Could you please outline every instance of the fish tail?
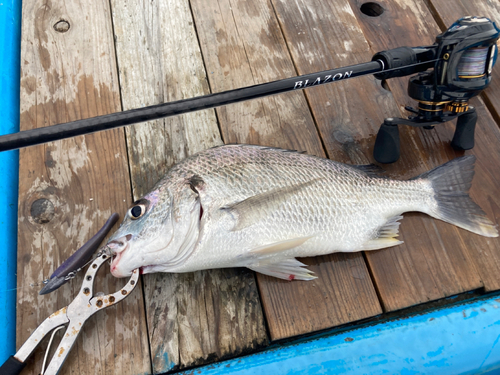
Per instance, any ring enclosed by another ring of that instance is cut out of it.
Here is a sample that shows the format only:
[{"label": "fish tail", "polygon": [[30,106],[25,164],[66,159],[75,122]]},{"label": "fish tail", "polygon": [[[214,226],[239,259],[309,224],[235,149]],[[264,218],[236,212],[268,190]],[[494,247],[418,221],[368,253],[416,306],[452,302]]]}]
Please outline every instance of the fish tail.
[{"label": "fish tail", "polygon": [[426,179],[431,181],[434,192],[434,196],[437,204],[427,213],[432,216],[477,234],[488,237],[498,237],[498,232],[494,223],[488,219],[485,213],[471,198],[468,193],[471,186],[472,180],[474,173],[475,156],[471,155],[454,159],[440,166],[417,177],[417,179]]}]

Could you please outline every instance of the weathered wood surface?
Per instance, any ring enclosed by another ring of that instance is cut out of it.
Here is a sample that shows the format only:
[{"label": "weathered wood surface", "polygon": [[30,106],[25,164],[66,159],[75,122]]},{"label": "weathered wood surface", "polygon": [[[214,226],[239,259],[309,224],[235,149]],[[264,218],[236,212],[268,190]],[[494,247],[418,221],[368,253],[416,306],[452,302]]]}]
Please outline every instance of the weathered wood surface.
[{"label": "weathered wood surface", "polygon": [[[82,281],[82,274],[51,295],[38,296],[42,280],[48,277],[62,262],[97,231],[113,211],[124,211],[131,194],[130,190],[123,130],[113,130],[21,150],[20,159],[18,266],[17,345],[21,345],[38,325],[52,313],[68,304],[78,292]],[[27,1],[23,2],[21,71],[21,130],[35,128],[120,111],[119,91],[109,3],[103,2]],[[136,291],[123,302],[93,316],[83,328],[61,372],[83,374],[136,374],[150,372],[150,364],[143,301],[140,284]],[[34,354],[22,374],[40,374],[47,339]],[[100,274],[98,291],[115,292],[125,283],[111,276],[108,271]],[[55,338],[62,338],[62,330]]]},{"label": "weathered wood surface", "polygon": [[[401,229],[404,246],[366,254],[384,304],[388,311],[484,286],[488,290],[498,289],[500,280],[498,273],[499,258],[500,240],[485,238],[419,214],[413,214],[403,220]],[[360,7],[363,2],[359,0],[351,0],[352,7],[356,10],[365,35],[372,45],[374,52],[404,45],[430,45],[441,31],[424,2],[419,0],[382,2],[385,12],[378,17],[371,17],[361,14]],[[470,152],[477,155],[476,172],[470,196],[485,210],[491,220],[498,222],[498,196],[493,181],[498,181],[500,144],[496,141],[499,137],[498,128],[480,102],[472,101],[480,115],[476,132],[476,147]],[[417,164],[410,174],[417,174],[463,154],[452,149],[450,144],[455,128],[454,123],[447,123],[430,131],[400,126],[400,131],[404,131],[408,139],[402,139],[402,156],[406,155]],[[388,85],[400,107],[416,104],[406,94],[408,78],[388,80]],[[412,144],[418,145],[418,150],[412,150]],[[393,166],[401,171],[398,162]]]},{"label": "weathered wood surface", "polygon": [[[241,0],[223,0],[208,2],[204,0],[195,0],[191,2],[201,47],[212,90],[216,92],[291,77],[297,75],[290,57],[271,3],[266,0],[247,1]],[[381,310],[362,255],[358,253],[351,255],[340,254],[304,260],[319,277],[312,282],[288,282],[257,274],[271,339],[279,339],[330,327],[379,314]],[[324,152],[302,91],[285,94],[224,107],[217,110],[224,141],[228,143],[248,143],[302,150],[315,155],[324,156]]]},{"label": "weathered wood surface", "polygon": [[[428,0],[429,6],[443,30],[447,28],[458,19],[466,15],[475,16],[481,16],[486,17],[495,22],[500,29],[500,2],[495,0],[469,1],[471,0]],[[482,97],[497,123],[500,124],[500,64],[496,64],[492,72],[493,79],[491,84],[484,92]],[[497,42],[497,46],[500,46],[500,42]]]},{"label": "weathered wood surface", "polygon": [[[154,373],[201,364],[251,351],[267,343],[264,319],[253,273],[245,270],[230,269],[198,272],[187,274],[162,274],[144,275],[145,302]],[[163,2],[143,2],[118,0],[112,3],[123,108],[128,109],[202,95],[210,93],[188,1],[182,0]],[[208,110],[138,125],[127,127],[127,140],[134,200],[147,193],[173,164],[198,151],[222,144],[214,110]]]},{"label": "weathered wood surface", "polygon": [[[21,128],[28,129],[121,110],[128,109],[256,84],[370,60],[375,52],[404,45],[413,46],[431,44],[437,34],[463,15],[485,15],[500,23],[498,2],[455,0],[380,0],[384,13],[375,17],[361,13],[362,0],[254,0],[181,0],[142,2],[112,0],[109,5],[33,0],[24,2],[21,90]],[[477,236],[420,214],[406,214],[400,229],[401,246],[362,254],[337,254],[303,260],[320,278],[311,282],[286,282],[240,269],[219,270],[176,275],[160,274],[143,276],[144,296],[138,290],[124,302],[89,320],[62,373],[160,373],[246,353],[267,344],[264,318],[272,341],[328,328],[394,310],[481,287],[488,291],[500,289],[500,240]],[[416,105],[406,94],[407,78],[388,80],[385,90],[374,77],[365,77],[196,113],[21,150],[18,279],[18,346],[47,315],[70,302],[80,286],[81,276],[51,296],[40,297],[34,284],[49,276],[59,263],[93,234],[113,211],[124,213],[130,202],[147,192],[172,164],[195,152],[221,143],[249,143],[295,149],[349,163],[370,164],[376,132],[385,117],[405,116],[404,105]],[[479,114],[474,153],[478,158],[472,196],[495,222],[500,223],[500,199],[495,193],[500,185],[500,133],[493,117],[498,120],[498,78],[483,96],[492,115],[481,100],[472,101]],[[462,154],[449,147],[455,125],[447,123],[432,131],[401,127],[402,158],[393,165],[384,166],[390,176],[407,179]],[[38,350],[24,373],[39,373],[43,351]],[[123,283],[102,272],[104,291],[112,291]]]}]

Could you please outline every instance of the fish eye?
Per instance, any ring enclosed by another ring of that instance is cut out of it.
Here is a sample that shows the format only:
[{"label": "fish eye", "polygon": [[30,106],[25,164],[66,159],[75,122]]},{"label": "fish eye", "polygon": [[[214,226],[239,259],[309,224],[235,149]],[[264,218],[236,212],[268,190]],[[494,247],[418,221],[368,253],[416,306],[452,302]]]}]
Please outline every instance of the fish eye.
[{"label": "fish eye", "polygon": [[128,212],[129,217],[133,220],[135,220],[143,216],[146,212],[148,206],[147,201],[143,199],[136,202],[134,202],[134,206],[132,206]]}]

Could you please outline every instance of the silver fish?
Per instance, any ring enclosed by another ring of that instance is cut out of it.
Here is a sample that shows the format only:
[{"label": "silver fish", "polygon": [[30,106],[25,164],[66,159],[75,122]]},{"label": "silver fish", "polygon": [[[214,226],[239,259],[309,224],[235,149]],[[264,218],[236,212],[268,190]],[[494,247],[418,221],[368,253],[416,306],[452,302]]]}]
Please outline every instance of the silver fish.
[{"label": "silver fish", "polygon": [[398,245],[403,242],[396,239],[403,212],[419,211],[483,236],[498,237],[497,228],[468,194],[474,172],[475,156],[468,156],[456,159],[410,180],[402,181],[379,177],[365,167],[348,165],[317,157],[275,148],[243,145],[227,145],[200,152],[175,165],[151,192],[133,204],[120,227],[107,244],[114,257],[111,264],[111,273],[117,277],[128,277],[134,269],[141,267],[142,273],[163,272],[188,272],[205,269],[231,267],[247,267],[258,272],[279,278],[309,280],[316,277],[296,257],[314,256],[338,252],[350,252],[379,249]]}]

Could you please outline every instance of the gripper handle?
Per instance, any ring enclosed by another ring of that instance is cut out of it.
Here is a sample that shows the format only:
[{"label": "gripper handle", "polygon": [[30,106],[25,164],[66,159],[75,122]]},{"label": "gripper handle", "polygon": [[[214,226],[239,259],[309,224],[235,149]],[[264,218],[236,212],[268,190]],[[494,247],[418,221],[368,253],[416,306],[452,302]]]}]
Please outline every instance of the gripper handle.
[{"label": "gripper handle", "polygon": [[26,366],[26,363],[20,361],[13,356],[10,356],[2,365],[0,368],[0,374],[5,375],[19,375],[24,367]]}]

